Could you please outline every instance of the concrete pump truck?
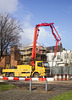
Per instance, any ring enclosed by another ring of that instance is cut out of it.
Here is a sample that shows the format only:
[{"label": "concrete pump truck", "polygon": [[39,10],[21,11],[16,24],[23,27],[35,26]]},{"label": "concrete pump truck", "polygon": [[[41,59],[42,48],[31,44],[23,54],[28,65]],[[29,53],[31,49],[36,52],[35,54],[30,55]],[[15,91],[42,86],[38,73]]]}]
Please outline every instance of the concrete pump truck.
[{"label": "concrete pump truck", "polygon": [[[50,69],[48,65],[48,62],[38,61],[36,61],[36,53],[37,49],[36,46],[38,35],[39,27],[46,26],[50,26],[51,30],[52,33],[56,41],[55,51],[54,54],[54,58],[56,55],[59,42],[61,39],[53,24],[55,23],[42,23],[35,26],[34,34],[33,47],[31,59],[31,65],[17,65],[17,67],[15,68],[3,69],[3,71],[1,72],[5,73],[5,76],[9,77],[7,76],[11,77],[15,76],[16,77],[27,77],[25,76],[30,77],[38,77],[43,76],[41,77],[46,76],[50,74]],[[55,34],[54,32],[55,30]]]}]

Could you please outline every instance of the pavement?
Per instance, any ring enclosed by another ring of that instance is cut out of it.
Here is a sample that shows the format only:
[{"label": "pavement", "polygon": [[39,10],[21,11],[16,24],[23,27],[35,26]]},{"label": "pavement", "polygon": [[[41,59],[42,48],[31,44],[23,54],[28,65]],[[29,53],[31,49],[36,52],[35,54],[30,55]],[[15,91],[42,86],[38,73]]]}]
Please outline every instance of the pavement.
[{"label": "pavement", "polygon": [[46,93],[45,88],[45,84],[46,82],[41,81],[43,82],[38,81],[40,82],[32,82],[32,91],[29,91],[29,81],[10,81],[6,80],[5,82],[12,84],[16,86],[17,86],[17,88],[1,92],[0,93],[0,100],[49,100],[49,99],[54,97],[65,92],[72,91],[72,80],[68,81],[58,81],[48,82],[48,90]]},{"label": "pavement", "polygon": [[2,92],[0,92],[0,100],[49,100],[49,99],[54,97],[65,92],[72,91],[72,81],[64,81],[60,82],[62,81],[58,82],[60,81],[56,82],[55,81],[53,82],[49,82],[48,85],[48,90],[46,93],[45,88],[45,83],[44,82],[40,83],[42,82],[35,82],[37,83],[33,82],[32,85],[32,91],[29,91],[29,82],[24,82],[26,81],[22,82],[24,81],[20,82],[22,81],[18,82],[20,81],[8,81],[8,83],[13,84],[19,87],[11,90],[10,90]]}]

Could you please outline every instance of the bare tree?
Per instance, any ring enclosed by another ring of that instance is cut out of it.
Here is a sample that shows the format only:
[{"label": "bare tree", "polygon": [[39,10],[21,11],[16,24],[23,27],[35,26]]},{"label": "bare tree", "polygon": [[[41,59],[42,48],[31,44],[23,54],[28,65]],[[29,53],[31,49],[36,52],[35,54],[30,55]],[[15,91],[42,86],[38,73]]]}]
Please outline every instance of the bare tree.
[{"label": "bare tree", "polygon": [[9,46],[18,45],[20,37],[20,32],[22,32],[22,30],[17,20],[12,17],[8,14],[0,14],[0,54],[1,52],[0,57],[1,58],[6,50],[7,49],[11,47]]}]

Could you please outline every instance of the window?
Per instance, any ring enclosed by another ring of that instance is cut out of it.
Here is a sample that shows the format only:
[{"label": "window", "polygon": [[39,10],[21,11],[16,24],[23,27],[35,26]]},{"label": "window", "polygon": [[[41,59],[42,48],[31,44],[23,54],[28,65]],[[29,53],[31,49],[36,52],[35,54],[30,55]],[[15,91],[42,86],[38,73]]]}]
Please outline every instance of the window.
[{"label": "window", "polygon": [[64,57],[65,59],[69,59],[69,54],[67,53],[65,53]]},{"label": "window", "polygon": [[23,58],[23,55],[21,55],[21,58]]},{"label": "window", "polygon": [[37,48],[37,52],[39,52],[39,48]]},{"label": "window", "polygon": [[54,56],[52,55],[51,59],[52,58],[53,61]]},{"label": "window", "polygon": [[66,59],[66,52],[64,55],[64,59]]},{"label": "window", "polygon": [[60,55],[57,55],[57,59],[59,60],[60,59]]},{"label": "window", "polygon": [[67,59],[69,59],[69,54],[67,52]]},{"label": "window", "polygon": [[47,62],[43,62],[44,67],[49,67],[49,63]]},{"label": "window", "polygon": [[72,52],[71,54],[71,60],[72,58]]},{"label": "window", "polygon": [[42,67],[42,63],[38,63],[37,65],[41,67]]}]

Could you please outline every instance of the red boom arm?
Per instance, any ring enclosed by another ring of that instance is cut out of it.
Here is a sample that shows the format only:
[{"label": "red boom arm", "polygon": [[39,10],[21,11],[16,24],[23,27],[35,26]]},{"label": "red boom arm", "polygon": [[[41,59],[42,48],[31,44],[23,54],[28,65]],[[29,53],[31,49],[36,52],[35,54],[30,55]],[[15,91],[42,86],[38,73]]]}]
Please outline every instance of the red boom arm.
[{"label": "red boom arm", "polygon": [[[40,30],[38,28],[42,26],[50,26],[52,33],[54,37],[56,39],[56,46],[55,46],[54,58],[56,56],[57,50],[58,49],[58,44],[61,39],[60,37],[54,26],[54,25],[53,25],[54,23],[41,23],[41,24],[36,25],[35,30],[34,30],[33,50],[32,50],[32,56],[31,56],[31,65],[34,66],[34,62],[36,58],[36,43],[37,43],[38,31]],[[55,35],[54,30],[55,30],[56,33],[56,35]],[[53,29],[54,29],[54,30]],[[57,36],[56,36],[57,35]]]}]

